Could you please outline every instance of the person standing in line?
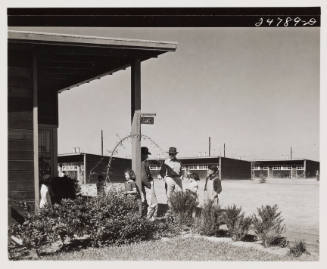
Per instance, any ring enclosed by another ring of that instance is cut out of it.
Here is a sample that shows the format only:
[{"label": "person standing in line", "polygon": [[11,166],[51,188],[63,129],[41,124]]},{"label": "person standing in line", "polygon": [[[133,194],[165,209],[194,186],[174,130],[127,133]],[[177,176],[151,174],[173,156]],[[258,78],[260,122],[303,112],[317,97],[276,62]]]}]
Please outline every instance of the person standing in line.
[{"label": "person standing in line", "polygon": [[141,172],[142,190],[144,201],[143,201],[145,209],[147,216],[147,218],[153,221],[157,216],[158,206],[157,198],[156,196],[154,182],[152,175],[150,171],[148,159],[148,155],[152,155],[147,147],[141,147]]},{"label": "person standing in line", "polygon": [[104,196],[105,194],[105,183],[103,175],[98,175],[96,186],[97,190],[97,196]]},{"label": "person standing in line", "polygon": [[221,181],[219,177],[219,173],[218,168],[216,165],[210,165],[208,168],[208,175],[207,175],[205,184],[204,188],[205,196],[204,194],[205,200],[209,200],[213,201],[214,204],[218,206],[219,200],[219,199],[218,195],[221,193],[222,189]]},{"label": "person standing in line", "polygon": [[178,153],[176,148],[174,147],[170,147],[168,152],[169,156],[169,158],[165,160],[161,168],[160,172],[160,176],[165,179],[166,192],[168,204],[168,207],[171,207],[170,199],[171,195],[174,191],[182,191],[182,182],[181,178],[182,174],[182,167],[181,163],[176,157],[177,153]]},{"label": "person standing in line", "polygon": [[46,206],[52,208],[52,203],[50,194],[51,190],[51,176],[48,174],[46,174],[41,177],[40,200],[40,209],[44,208]]},{"label": "person standing in line", "polygon": [[131,169],[126,169],[124,173],[126,181],[124,185],[125,185],[125,189],[124,194],[129,195],[133,195],[138,206],[139,211],[138,211],[140,218],[142,215],[142,205],[141,194],[139,191],[135,182],[136,181],[136,177],[134,171]]}]

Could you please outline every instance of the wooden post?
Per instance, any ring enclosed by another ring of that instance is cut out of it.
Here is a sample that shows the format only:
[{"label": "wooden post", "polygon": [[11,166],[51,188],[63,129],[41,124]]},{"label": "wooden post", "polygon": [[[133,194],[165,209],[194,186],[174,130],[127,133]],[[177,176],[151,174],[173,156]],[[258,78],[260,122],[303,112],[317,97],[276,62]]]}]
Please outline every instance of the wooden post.
[{"label": "wooden post", "polygon": [[84,169],[84,184],[86,184],[87,180],[87,163],[86,154],[85,152],[83,157]]},{"label": "wooden post", "polygon": [[103,156],[103,130],[101,130],[101,156]]},{"label": "wooden post", "polygon": [[33,56],[33,149],[34,177],[34,192],[35,208],[35,212],[39,211],[40,198],[39,183],[39,165],[38,132],[38,73],[37,58],[35,54]]},{"label": "wooden post", "polygon": [[224,157],[226,157],[225,152],[225,142],[224,145]]},{"label": "wooden post", "polygon": [[132,169],[134,170],[136,177],[136,184],[141,192],[142,187],[141,178],[141,126],[140,122],[141,112],[141,63],[139,60],[135,60],[131,66],[131,112],[132,126],[131,130],[132,138]]},{"label": "wooden post", "polygon": [[304,178],[308,177],[307,176],[307,162],[305,159],[303,162],[304,174]]}]

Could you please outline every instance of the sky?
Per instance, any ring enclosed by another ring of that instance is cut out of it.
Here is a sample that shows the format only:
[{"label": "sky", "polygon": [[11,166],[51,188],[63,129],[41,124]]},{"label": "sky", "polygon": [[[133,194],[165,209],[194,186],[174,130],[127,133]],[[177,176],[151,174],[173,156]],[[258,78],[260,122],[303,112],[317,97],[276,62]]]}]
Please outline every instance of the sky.
[{"label": "sky", "polygon": [[[176,52],[169,52],[142,63],[142,113],[157,113],[154,125],[142,125],[142,133],[152,138],[159,147],[145,139],[142,144],[149,147],[153,157],[161,156],[171,146],[177,147],[180,156],[202,156],[208,154],[208,138],[211,137],[211,155],[223,155],[223,145],[226,144],[226,157],[238,158],[251,160],[260,159],[289,159],[292,146],[293,159],[300,158],[319,160],[319,56],[320,28],[98,28],[54,27],[20,28],[16,27],[10,29],[112,37],[146,39],[160,41],[170,41],[178,43]],[[130,68],[59,94],[59,112],[58,149],[59,153],[73,152],[73,147],[79,147],[82,152],[100,154],[100,129],[104,131],[104,153],[109,154],[120,139],[130,134],[130,103],[131,97]],[[117,156],[126,157],[130,156],[130,140],[118,149]]]}]

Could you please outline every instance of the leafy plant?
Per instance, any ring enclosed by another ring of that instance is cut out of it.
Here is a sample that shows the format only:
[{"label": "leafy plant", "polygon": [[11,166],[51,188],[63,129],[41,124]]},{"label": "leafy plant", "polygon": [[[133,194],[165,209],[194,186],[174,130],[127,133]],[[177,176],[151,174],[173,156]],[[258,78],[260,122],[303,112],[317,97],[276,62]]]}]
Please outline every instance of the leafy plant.
[{"label": "leafy plant", "polygon": [[195,219],[194,229],[198,232],[203,235],[212,236],[217,236],[221,232],[220,227],[224,222],[224,210],[223,210],[219,207],[215,206],[213,201],[209,199],[209,202],[205,204],[204,205],[201,211],[201,213],[199,217]]},{"label": "leafy plant", "polygon": [[250,217],[244,217],[243,213],[237,220],[235,223],[235,225],[229,232],[232,236],[232,240],[237,241],[243,240],[248,234],[250,227],[252,223],[252,218]]},{"label": "leafy plant", "polygon": [[195,210],[198,204],[196,200],[196,198],[192,193],[188,192],[184,192],[178,191],[180,192],[175,192],[171,195],[170,199],[171,207],[171,211],[174,218],[176,218],[177,222],[181,225],[188,225],[192,224],[193,220],[192,218],[192,214]]},{"label": "leafy plant", "polygon": [[257,209],[258,216],[254,214],[252,219],[254,231],[258,237],[262,240],[263,245],[266,247],[270,246],[275,239],[282,236],[281,235],[285,230],[285,225],[283,225],[283,219],[281,216],[281,211],[280,213],[276,204],[273,206],[267,205]]},{"label": "leafy plant", "polygon": [[245,217],[241,207],[237,207],[234,203],[234,205],[230,206],[227,207],[225,211],[225,216],[224,220],[227,226],[229,234],[232,238],[234,241],[241,240],[247,235],[250,228],[252,222],[252,218],[248,217]]},{"label": "leafy plant", "polygon": [[[144,218],[140,218],[137,214],[138,207],[133,196],[127,196],[117,192],[110,192],[107,196],[94,198],[78,197],[74,200],[66,199],[62,199],[61,204],[56,204],[51,208],[45,208],[36,214],[29,214],[23,224],[14,224],[9,227],[9,235],[13,235],[22,240],[25,248],[29,250],[38,250],[42,247],[60,242],[63,246],[68,242],[76,241],[76,237],[80,238],[85,237],[89,239],[80,242],[86,246],[92,246],[97,247],[105,245],[131,243],[149,239],[155,236],[160,236],[160,227]],[[13,251],[11,247],[8,251]]]},{"label": "leafy plant", "polygon": [[301,240],[300,241],[296,241],[293,246],[290,247],[290,255],[295,256],[293,257],[298,257],[302,255],[304,253],[308,253],[305,241]]},{"label": "leafy plant", "polygon": [[259,183],[266,183],[266,177],[262,172],[259,177],[260,179]]}]

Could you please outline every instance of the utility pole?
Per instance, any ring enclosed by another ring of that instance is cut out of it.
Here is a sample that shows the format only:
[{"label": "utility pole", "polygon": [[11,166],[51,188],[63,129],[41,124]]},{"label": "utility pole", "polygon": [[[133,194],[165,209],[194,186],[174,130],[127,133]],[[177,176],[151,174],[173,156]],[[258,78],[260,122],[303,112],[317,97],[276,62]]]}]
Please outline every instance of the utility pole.
[{"label": "utility pole", "polygon": [[224,145],[224,158],[226,156],[225,153],[225,142]]},{"label": "utility pole", "polygon": [[103,156],[103,130],[101,130],[101,156]]},{"label": "utility pole", "polygon": [[211,138],[209,135],[209,148],[208,155],[211,156]]},{"label": "utility pole", "polygon": [[292,160],[292,154],[293,156],[292,152],[293,154],[292,149],[292,145],[290,148],[290,160]]}]

